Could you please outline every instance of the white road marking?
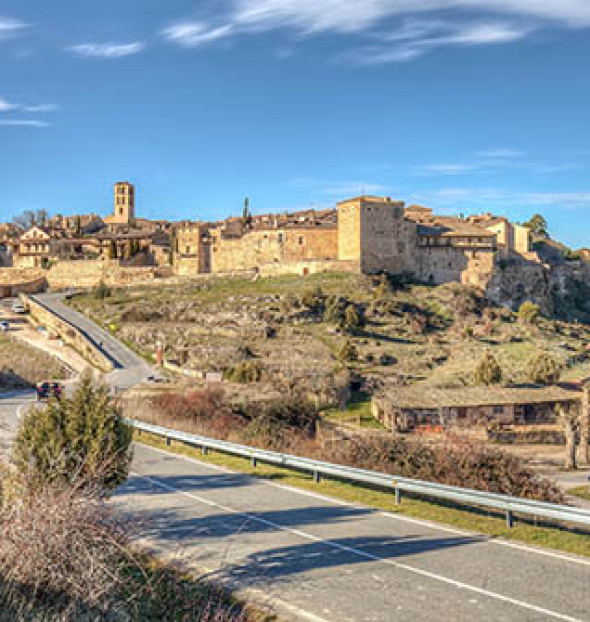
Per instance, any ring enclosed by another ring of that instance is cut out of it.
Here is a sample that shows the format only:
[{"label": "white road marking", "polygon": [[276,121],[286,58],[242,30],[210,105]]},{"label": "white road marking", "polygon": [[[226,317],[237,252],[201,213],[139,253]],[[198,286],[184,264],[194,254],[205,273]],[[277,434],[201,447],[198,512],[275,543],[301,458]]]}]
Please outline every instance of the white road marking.
[{"label": "white road marking", "polygon": [[458,529],[438,524],[431,521],[396,514],[368,506],[364,506],[345,501],[319,493],[269,481],[263,478],[233,470],[221,466],[208,463],[198,459],[147,445],[141,446],[167,456],[173,456],[201,466],[231,474],[241,474],[256,480],[262,484],[293,492],[302,496],[306,496],[337,505],[355,508],[363,508],[369,507],[378,515],[391,519],[423,526],[438,531],[480,539],[483,544],[498,545],[516,549],[535,554],[554,558],[559,560],[584,566],[590,566],[590,560],[575,556],[513,542],[499,538],[491,538],[483,534]]},{"label": "white road marking", "polygon": [[264,524],[278,530],[294,534],[303,539],[319,543],[368,559],[453,586],[459,589],[473,592],[484,596],[556,619],[572,622],[583,622],[582,620],[529,603],[455,580],[441,575],[388,559],[380,557],[359,549],[341,544],[333,540],[325,539],[294,528],[284,526],[264,518],[228,507],[191,493],[179,489],[150,476],[146,476],[133,472],[132,474],[148,481],[157,486],[198,501],[206,505],[220,509],[228,513],[241,516],[247,519]]}]

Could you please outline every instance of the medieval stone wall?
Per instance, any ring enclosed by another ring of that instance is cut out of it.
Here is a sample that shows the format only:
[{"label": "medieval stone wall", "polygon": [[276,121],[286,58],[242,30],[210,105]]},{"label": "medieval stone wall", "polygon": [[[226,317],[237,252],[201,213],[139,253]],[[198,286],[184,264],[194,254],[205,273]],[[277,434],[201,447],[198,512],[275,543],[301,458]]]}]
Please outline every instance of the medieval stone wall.
[{"label": "medieval stone wall", "polygon": [[269,264],[291,263],[304,260],[335,260],[337,256],[337,245],[338,233],[336,229],[327,228],[313,229],[309,228],[293,229],[285,229],[252,231],[240,237],[230,238],[223,238],[219,231],[212,231],[213,242],[210,247],[211,273],[223,273],[256,268]]},{"label": "medieval stone wall", "polygon": [[495,251],[491,248],[463,248],[449,245],[420,248],[416,254],[417,262],[416,276],[420,281],[437,285],[449,282],[454,282],[486,288],[494,272],[495,266]]}]

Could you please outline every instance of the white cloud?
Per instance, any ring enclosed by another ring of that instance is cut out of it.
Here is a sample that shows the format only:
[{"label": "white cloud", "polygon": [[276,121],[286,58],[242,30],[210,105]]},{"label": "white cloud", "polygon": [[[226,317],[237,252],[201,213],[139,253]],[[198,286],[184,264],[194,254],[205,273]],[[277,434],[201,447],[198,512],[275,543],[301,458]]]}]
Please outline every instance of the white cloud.
[{"label": "white cloud", "polygon": [[498,149],[493,149],[476,152],[476,157],[495,159],[511,159],[520,158],[526,155],[521,151],[516,149],[506,148],[496,148]]},{"label": "white cloud", "polygon": [[384,37],[384,41],[374,44],[360,46],[342,55],[341,59],[360,65],[374,65],[395,62],[406,62],[445,47],[469,47],[513,42],[524,38],[530,34],[531,28],[520,24],[503,21],[465,21],[453,22],[412,20],[402,24],[400,29],[393,31]]},{"label": "white cloud", "polygon": [[54,112],[60,109],[58,105],[52,104],[41,104],[37,105],[23,106],[22,108],[25,112],[34,113],[43,113]]},{"label": "white cloud", "polygon": [[194,47],[240,34],[257,33],[280,29],[290,29],[303,36],[325,33],[353,35],[374,38],[371,43],[363,42],[341,57],[362,65],[396,62],[406,62],[443,47],[502,44],[520,40],[544,27],[579,28],[590,27],[590,2],[586,0],[281,0],[225,0],[226,10],[209,23],[202,21],[190,21],[171,26],[163,31],[163,35],[170,41],[185,47]]},{"label": "white cloud", "polygon": [[211,28],[206,24],[202,22],[183,22],[170,27],[161,32],[167,40],[188,48],[195,47],[221,39],[226,38],[233,34],[234,29],[232,25],[225,25],[215,28]]},{"label": "white cloud", "polygon": [[19,110],[30,113],[44,113],[53,112],[59,109],[58,105],[52,104],[24,105],[19,103],[11,102],[1,97],[0,98],[0,113]]},{"label": "white cloud", "polygon": [[31,119],[0,119],[0,126],[23,127],[39,128],[43,128],[50,127],[49,123],[43,121]]},{"label": "white cloud", "polygon": [[17,20],[5,17],[0,16],[0,37],[3,33],[5,34],[9,34],[27,27],[26,24]]},{"label": "white cloud", "polygon": [[8,101],[0,97],[0,113],[3,112],[10,111],[15,109],[18,108],[18,105]]},{"label": "white cloud", "polygon": [[310,178],[291,180],[290,185],[306,191],[313,197],[321,197],[322,199],[333,198],[344,198],[356,195],[369,194],[386,194],[390,189],[384,185],[358,180],[332,181]]},{"label": "white cloud", "polygon": [[489,187],[485,188],[461,187],[454,187],[416,193],[412,194],[412,200],[424,202],[438,208],[450,210],[495,210],[525,207],[537,207],[575,209],[590,208],[590,192],[535,192],[513,191],[500,188]]},{"label": "white cloud", "polygon": [[141,52],[145,49],[145,44],[141,42],[132,42],[134,43],[121,44],[103,43],[97,44],[93,43],[81,44],[70,47],[66,49],[77,55],[89,58],[105,58],[110,59],[124,57],[137,54]]},{"label": "white cloud", "polygon": [[480,168],[475,164],[463,164],[455,163],[457,164],[450,163],[452,164],[434,164],[422,166],[417,169],[417,174],[426,176],[431,175],[440,175],[447,176],[462,175],[470,173]]}]

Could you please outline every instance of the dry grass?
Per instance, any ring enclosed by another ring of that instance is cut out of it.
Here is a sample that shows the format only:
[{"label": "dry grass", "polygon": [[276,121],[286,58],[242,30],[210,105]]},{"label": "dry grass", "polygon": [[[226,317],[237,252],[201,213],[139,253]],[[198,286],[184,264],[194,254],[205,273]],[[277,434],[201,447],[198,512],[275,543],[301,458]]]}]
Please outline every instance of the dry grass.
[{"label": "dry grass", "polygon": [[46,380],[61,380],[69,377],[69,372],[55,359],[46,353],[24,343],[15,341],[0,333],[0,391],[24,388],[29,388],[39,382]]}]

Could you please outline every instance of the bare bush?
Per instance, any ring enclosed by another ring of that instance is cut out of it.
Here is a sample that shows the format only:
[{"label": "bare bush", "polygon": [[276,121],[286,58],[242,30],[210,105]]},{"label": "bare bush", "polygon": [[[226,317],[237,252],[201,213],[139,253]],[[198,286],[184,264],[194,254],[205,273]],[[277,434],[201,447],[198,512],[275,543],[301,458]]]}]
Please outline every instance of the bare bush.
[{"label": "bare bush", "polygon": [[114,594],[119,590],[124,580],[124,570],[131,560],[126,552],[127,538],[126,526],[115,517],[111,508],[104,503],[101,490],[85,486],[48,486],[40,490],[36,486],[33,494],[24,484],[17,496],[0,510],[0,528],[2,532],[0,543],[0,600],[3,610],[14,612],[14,619],[24,619],[37,611],[73,617],[86,613],[105,611],[111,607]]}]

